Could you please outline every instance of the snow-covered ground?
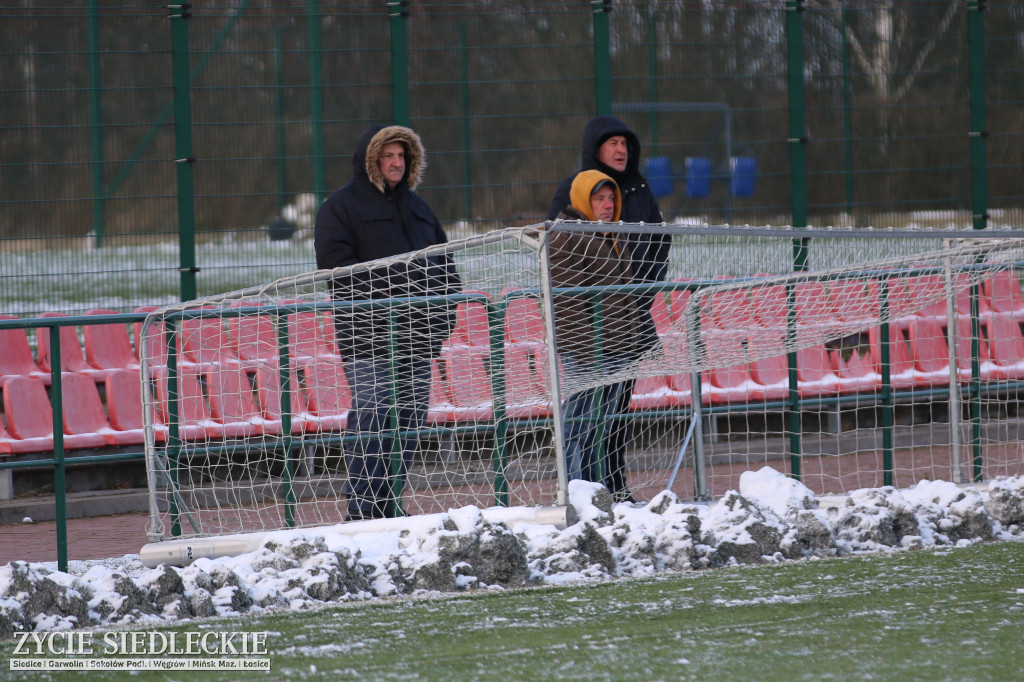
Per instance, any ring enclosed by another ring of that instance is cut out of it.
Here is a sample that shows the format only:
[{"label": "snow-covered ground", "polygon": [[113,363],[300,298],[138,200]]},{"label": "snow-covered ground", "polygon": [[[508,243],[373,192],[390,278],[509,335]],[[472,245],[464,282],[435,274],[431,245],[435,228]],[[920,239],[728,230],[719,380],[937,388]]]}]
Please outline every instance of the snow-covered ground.
[{"label": "snow-covered ground", "polygon": [[478,508],[469,507],[426,518],[410,517],[408,531],[346,535],[331,527],[272,533],[258,551],[230,558],[201,559],[185,567],[145,568],[136,554],[102,561],[72,562],[67,573],[57,572],[55,564],[14,562],[0,568],[0,639],[18,631],[170,622],[190,618],[315,607],[323,603],[374,599],[415,593],[507,588],[535,584],[569,584],[622,576],[645,577],[660,573],[711,569],[722,566],[957,545],[993,540],[1024,540],[1024,477],[1002,478],[975,489],[941,481],[922,481],[910,489],[862,489],[841,498],[819,499],[805,486],[768,467],[741,475],[740,486],[709,506],[685,503],[666,491],[643,506],[613,505],[608,492],[599,485],[577,481],[570,484],[570,500],[580,521],[562,530],[550,525],[489,523]]}]

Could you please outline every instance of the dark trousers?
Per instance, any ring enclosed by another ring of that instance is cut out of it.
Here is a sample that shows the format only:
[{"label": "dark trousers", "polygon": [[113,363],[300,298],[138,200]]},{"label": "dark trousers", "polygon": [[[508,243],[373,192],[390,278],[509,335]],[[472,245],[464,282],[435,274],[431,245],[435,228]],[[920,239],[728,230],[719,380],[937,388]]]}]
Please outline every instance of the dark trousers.
[{"label": "dark trousers", "polygon": [[[409,463],[418,446],[418,438],[405,436],[394,437],[395,431],[406,432],[420,429],[425,424],[430,394],[431,366],[429,358],[403,358],[396,361],[394,377],[390,376],[389,360],[374,358],[357,358],[345,363],[347,376],[352,393],[353,407],[349,414],[349,430],[363,437],[346,447],[348,516],[352,520],[401,516],[400,496]],[[397,471],[392,471],[392,456],[397,457]]]}]

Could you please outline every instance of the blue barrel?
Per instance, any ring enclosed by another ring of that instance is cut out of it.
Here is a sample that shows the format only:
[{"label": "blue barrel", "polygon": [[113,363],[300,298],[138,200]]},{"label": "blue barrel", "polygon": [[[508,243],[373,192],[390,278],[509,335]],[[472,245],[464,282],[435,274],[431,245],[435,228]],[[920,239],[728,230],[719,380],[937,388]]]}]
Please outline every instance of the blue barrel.
[{"label": "blue barrel", "polygon": [[657,156],[645,160],[645,175],[648,181],[650,187],[655,197],[661,197],[670,196],[674,193],[672,168],[669,157]]},{"label": "blue barrel", "polygon": [[731,191],[734,197],[748,197],[753,196],[754,192],[757,173],[757,159],[753,157],[732,157],[731,162]]},{"label": "blue barrel", "polygon": [[685,161],[687,193],[690,197],[696,199],[705,198],[709,196],[711,187],[712,165],[711,159],[704,157],[687,157]]}]

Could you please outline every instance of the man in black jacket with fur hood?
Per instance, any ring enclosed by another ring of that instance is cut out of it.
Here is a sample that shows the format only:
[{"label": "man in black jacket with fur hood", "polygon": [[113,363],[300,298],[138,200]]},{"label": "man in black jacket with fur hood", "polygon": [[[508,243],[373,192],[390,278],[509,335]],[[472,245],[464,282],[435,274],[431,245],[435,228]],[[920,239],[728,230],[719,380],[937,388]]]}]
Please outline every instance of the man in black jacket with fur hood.
[{"label": "man in black jacket with fur hood", "polygon": [[[622,197],[621,220],[625,222],[663,223],[663,218],[655,196],[639,170],[641,147],[638,137],[624,122],[612,116],[596,116],[589,121],[584,130],[580,171],[598,170],[611,177],[619,187]],[[622,234],[617,237],[626,244],[631,255],[630,267],[634,284],[665,281],[671,237],[663,234]],[[613,420],[608,427],[606,442],[606,476],[603,482],[616,501],[636,502],[625,479],[625,450],[629,435],[629,423],[625,420]],[[640,352],[650,349],[659,342],[650,312],[653,296],[638,297],[643,314],[635,348]],[[575,173],[561,181],[554,195],[547,218],[553,220],[570,205],[570,191]],[[627,413],[635,380],[625,382],[615,414]]]},{"label": "man in black jacket with fur hood", "polygon": [[[370,126],[360,138],[353,155],[354,178],[328,198],[320,208],[315,225],[315,249],[318,269],[342,268],[332,278],[332,299],[358,305],[337,307],[334,317],[336,338],[352,393],[353,407],[349,415],[349,428],[363,438],[346,449],[348,519],[391,517],[401,515],[400,492],[407,466],[417,445],[416,438],[399,438],[397,444],[383,433],[393,430],[414,431],[425,424],[430,392],[431,362],[454,325],[454,306],[435,298],[411,304],[382,304],[370,309],[365,302],[380,299],[439,297],[460,292],[462,283],[447,253],[394,259],[383,264],[360,266],[368,261],[406,254],[446,243],[447,239],[439,221],[424,200],[414,193],[426,165],[423,145],[415,132],[403,126]],[[401,452],[396,472],[391,455]]]}]

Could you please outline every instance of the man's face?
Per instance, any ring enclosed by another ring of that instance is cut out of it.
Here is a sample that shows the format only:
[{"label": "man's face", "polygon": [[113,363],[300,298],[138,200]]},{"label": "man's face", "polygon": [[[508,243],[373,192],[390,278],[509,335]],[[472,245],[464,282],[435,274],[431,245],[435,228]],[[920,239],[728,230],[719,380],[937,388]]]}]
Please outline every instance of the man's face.
[{"label": "man's face", "polygon": [[615,205],[613,189],[610,186],[604,185],[591,195],[590,200],[591,209],[596,220],[606,222],[611,222],[613,218]]},{"label": "man's face", "polygon": [[402,179],[405,173],[406,166],[405,159],[405,148],[400,142],[391,142],[384,145],[382,152],[378,160],[378,166],[381,173],[388,185],[393,189]]},{"label": "man's face", "polygon": [[609,138],[599,147],[597,155],[599,161],[609,167],[618,171],[624,171],[626,167],[628,159],[628,150],[626,138],[623,136],[613,136]]}]

